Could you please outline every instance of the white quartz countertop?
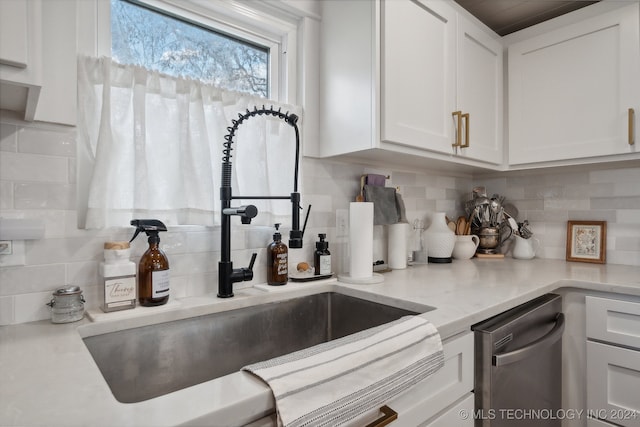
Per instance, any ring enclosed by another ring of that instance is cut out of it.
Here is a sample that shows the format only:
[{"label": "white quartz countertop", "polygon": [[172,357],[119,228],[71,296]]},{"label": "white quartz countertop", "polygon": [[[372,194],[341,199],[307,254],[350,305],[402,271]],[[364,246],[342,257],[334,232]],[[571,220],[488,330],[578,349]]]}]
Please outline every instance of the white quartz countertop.
[{"label": "white quartz countertop", "polygon": [[575,263],[553,260],[507,260],[455,260],[450,264],[428,264],[385,273],[383,283],[372,285],[346,285],[333,280],[301,283],[293,282],[281,287],[258,286],[236,292],[234,299],[218,300],[215,295],[173,301],[165,306],[112,313],[94,313],[77,323],[55,325],[47,321],[0,327],[0,426],[146,426],[191,425],[228,426],[244,424],[272,412],[274,403],[268,387],[249,373],[239,372],[139,403],[120,403],[115,399],[83,342],[82,337],[252,305],[285,298],[327,291],[336,291],[380,302],[390,303],[414,310],[425,306],[436,307],[423,315],[438,328],[443,339],[468,329],[471,325],[550,291],[569,287],[640,296],[640,267]]}]

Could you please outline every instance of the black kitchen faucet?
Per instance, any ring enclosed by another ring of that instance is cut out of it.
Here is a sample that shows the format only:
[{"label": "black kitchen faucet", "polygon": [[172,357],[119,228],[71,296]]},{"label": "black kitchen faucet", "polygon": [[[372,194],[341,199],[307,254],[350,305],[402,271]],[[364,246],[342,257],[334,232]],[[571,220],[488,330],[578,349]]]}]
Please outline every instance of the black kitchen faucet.
[{"label": "black kitchen faucet", "polygon": [[[227,128],[229,133],[225,136],[222,167],[222,177],[220,190],[221,210],[221,258],[219,262],[218,281],[218,298],[225,298],[233,297],[233,283],[252,280],[253,276],[253,267],[257,253],[253,253],[249,266],[234,270],[231,258],[230,240],[231,228],[230,217],[234,215],[240,216],[242,224],[250,224],[252,219],[259,213],[255,205],[248,205],[237,207],[231,207],[231,199],[281,199],[290,200],[292,204],[292,227],[290,231],[289,248],[302,248],[304,229],[300,229],[300,195],[298,191],[299,145],[299,130],[297,126],[298,116],[294,114],[284,113],[272,107],[268,109],[263,106],[260,110],[256,107],[251,111],[247,109],[245,114],[238,114],[238,120],[232,120],[232,126]],[[238,128],[246,119],[257,115],[270,115],[283,120],[294,128],[295,132],[296,145],[293,193],[288,196],[232,196],[231,180],[232,172],[231,155],[233,139]]]}]

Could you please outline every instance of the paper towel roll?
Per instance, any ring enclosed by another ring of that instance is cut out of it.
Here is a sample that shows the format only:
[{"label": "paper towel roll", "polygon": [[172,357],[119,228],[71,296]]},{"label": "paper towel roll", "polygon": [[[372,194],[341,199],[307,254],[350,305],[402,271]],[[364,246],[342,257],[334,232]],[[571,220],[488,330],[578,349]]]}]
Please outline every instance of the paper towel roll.
[{"label": "paper towel roll", "polygon": [[407,267],[407,238],[409,230],[409,223],[398,223],[396,224],[392,224],[388,226],[388,258],[389,268],[394,269],[403,269]]},{"label": "paper towel roll", "polygon": [[351,202],[349,209],[349,226],[350,261],[349,277],[356,279],[363,279],[372,277],[373,271],[373,203],[369,202]]}]

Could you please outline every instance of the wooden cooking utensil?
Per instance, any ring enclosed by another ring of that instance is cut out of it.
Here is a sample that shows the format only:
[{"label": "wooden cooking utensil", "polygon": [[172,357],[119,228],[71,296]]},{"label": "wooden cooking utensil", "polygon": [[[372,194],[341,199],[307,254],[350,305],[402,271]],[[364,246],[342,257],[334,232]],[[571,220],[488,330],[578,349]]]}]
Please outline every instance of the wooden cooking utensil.
[{"label": "wooden cooking utensil", "polygon": [[465,231],[467,227],[467,222],[466,217],[462,216],[459,216],[456,222],[456,235],[464,235]]}]

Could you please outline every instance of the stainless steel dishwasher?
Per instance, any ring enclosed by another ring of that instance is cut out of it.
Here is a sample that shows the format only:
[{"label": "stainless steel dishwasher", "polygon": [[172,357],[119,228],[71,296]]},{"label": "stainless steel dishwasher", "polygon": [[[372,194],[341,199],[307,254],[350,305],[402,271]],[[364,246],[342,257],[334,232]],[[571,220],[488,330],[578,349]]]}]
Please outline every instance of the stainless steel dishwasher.
[{"label": "stainless steel dishwasher", "polygon": [[472,326],[475,337],[475,425],[485,427],[516,426],[520,427],[531,426],[561,426],[560,414],[562,393],[562,336],[564,329],[564,319],[561,296],[554,294],[547,294]]}]

